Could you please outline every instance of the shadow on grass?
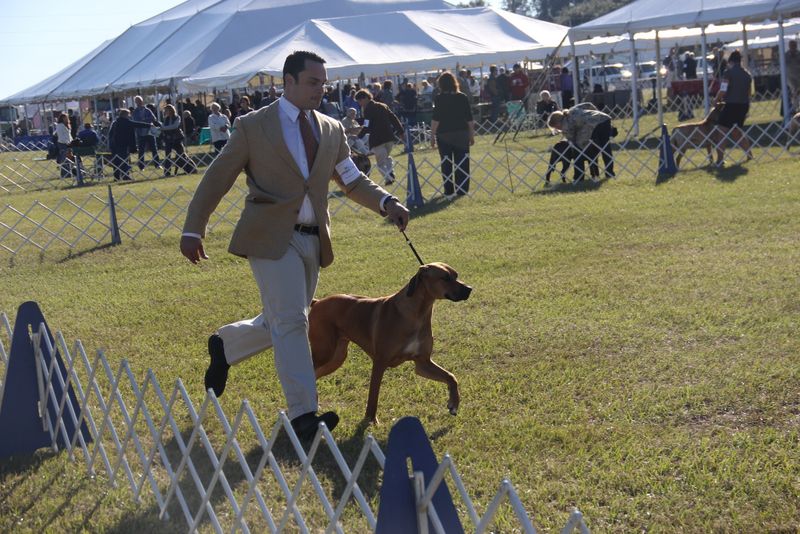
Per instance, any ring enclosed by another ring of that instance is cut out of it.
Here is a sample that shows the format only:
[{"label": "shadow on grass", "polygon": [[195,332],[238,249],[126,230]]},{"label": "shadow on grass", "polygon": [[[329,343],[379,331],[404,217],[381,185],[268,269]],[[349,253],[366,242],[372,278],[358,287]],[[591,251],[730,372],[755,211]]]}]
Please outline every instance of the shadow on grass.
[{"label": "shadow on grass", "polygon": [[598,190],[606,183],[612,179],[608,178],[603,178],[596,181],[585,179],[578,182],[552,182],[550,185],[536,191],[532,194],[539,195],[563,194],[572,193],[588,192]]},{"label": "shadow on grass", "polygon": [[[42,465],[50,461],[59,454],[48,450],[41,450],[29,455],[19,455],[4,459],[0,464],[0,503],[9,502],[17,490],[22,490],[21,485],[29,480],[35,479],[36,474]],[[38,490],[33,490],[28,496],[28,489],[26,492],[28,503],[14,511],[21,517],[36,504],[37,504],[51,485],[42,483]],[[56,472],[56,476],[64,473],[66,467],[62,466]]]},{"label": "shadow on grass", "polygon": [[[170,532],[185,531],[190,523],[178,502],[177,495],[173,495],[168,506],[169,520],[159,519],[160,510],[151,492],[146,489],[143,493],[143,500],[151,505],[126,514],[113,526],[106,531],[120,534],[134,532]],[[311,465],[333,507],[337,507],[339,498],[345,490],[347,483],[328,447],[322,442]],[[287,434],[282,430],[272,446],[271,451],[290,490],[294,490],[302,465]],[[274,521],[278,523],[284,514],[287,499],[279,487],[268,458],[258,486]],[[237,500],[238,506],[242,506],[248,485],[247,477],[233,450],[226,461],[222,471]],[[228,530],[234,517],[233,508],[219,478],[214,487],[209,501],[224,530]],[[378,495],[381,471],[375,459],[368,459],[358,478],[358,485],[368,502]],[[336,442],[351,471],[355,465],[364,443],[367,425],[359,425],[349,438]],[[206,491],[215,472],[209,455],[197,439],[192,451],[191,458],[199,480]],[[182,474],[179,486],[190,516],[196,516],[202,502],[195,478],[190,473],[187,465]],[[252,474],[256,471],[265,454],[260,445],[255,445],[241,453]],[[266,529],[266,524],[262,519],[257,499],[253,496],[248,502],[246,518],[256,517],[257,525],[250,524],[251,529]],[[164,445],[172,470],[177,470],[182,457],[177,443],[174,438]],[[307,475],[300,494],[300,506],[314,490]],[[201,529],[211,526],[208,511],[204,509],[200,523]],[[185,442],[191,434],[191,427],[181,431]],[[167,483],[161,483],[160,489],[164,498],[168,489]],[[215,443],[215,455],[219,455],[223,446]],[[312,442],[303,443],[304,451],[308,452]],[[296,526],[293,518],[288,521],[290,530]],[[314,492],[312,499],[319,505],[319,499]],[[89,524],[90,517],[85,517],[84,526]],[[353,506],[354,501],[351,494],[349,507]],[[385,443],[379,443],[380,448],[385,449]],[[309,521],[308,515],[304,513],[304,520]],[[312,507],[321,510],[321,505]]]},{"label": "shadow on grass", "polygon": [[74,260],[78,259],[86,255],[99,251],[111,248],[117,245],[111,243],[107,243],[95,246],[85,250],[75,253],[70,252],[68,255],[61,259],[56,262],[58,264],[63,264],[68,262]]},{"label": "shadow on grass", "polygon": [[714,168],[710,171],[714,175],[716,179],[722,182],[733,182],[742,176],[749,173],[749,169],[739,164],[728,167]]}]

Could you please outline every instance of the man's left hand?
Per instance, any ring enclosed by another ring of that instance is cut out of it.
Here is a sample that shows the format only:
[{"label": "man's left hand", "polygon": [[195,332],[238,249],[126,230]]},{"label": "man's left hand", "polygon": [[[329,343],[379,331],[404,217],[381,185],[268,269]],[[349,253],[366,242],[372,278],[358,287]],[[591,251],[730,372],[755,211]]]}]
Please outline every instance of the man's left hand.
[{"label": "man's left hand", "polygon": [[406,229],[409,219],[409,210],[395,199],[389,199],[384,206],[388,219],[402,231]]}]

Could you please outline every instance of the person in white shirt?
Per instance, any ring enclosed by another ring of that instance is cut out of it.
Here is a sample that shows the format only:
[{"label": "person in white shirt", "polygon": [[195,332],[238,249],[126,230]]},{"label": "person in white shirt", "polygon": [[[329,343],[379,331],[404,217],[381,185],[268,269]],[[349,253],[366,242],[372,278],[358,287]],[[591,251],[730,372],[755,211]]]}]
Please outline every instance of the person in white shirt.
[{"label": "person in white shirt", "polygon": [[55,132],[57,139],[57,144],[58,152],[56,161],[59,165],[61,178],[71,177],[71,162],[68,158],[69,147],[73,140],[71,135],[69,118],[67,114],[62,112],[58,117]]},{"label": "person in white shirt", "polygon": [[210,105],[211,113],[208,118],[208,123],[211,136],[211,142],[214,147],[216,152],[219,153],[230,138],[230,131],[231,123],[227,116],[220,113],[221,106],[216,102],[214,102]]}]

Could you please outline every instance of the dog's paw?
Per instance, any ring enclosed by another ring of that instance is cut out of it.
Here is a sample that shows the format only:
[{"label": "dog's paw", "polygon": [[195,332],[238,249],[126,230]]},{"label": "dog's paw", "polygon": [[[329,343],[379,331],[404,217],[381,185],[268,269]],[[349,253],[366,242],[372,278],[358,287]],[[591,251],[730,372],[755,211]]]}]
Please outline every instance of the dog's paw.
[{"label": "dog's paw", "polygon": [[458,406],[456,403],[450,402],[448,404],[448,409],[450,414],[454,416],[456,416],[458,411]]}]

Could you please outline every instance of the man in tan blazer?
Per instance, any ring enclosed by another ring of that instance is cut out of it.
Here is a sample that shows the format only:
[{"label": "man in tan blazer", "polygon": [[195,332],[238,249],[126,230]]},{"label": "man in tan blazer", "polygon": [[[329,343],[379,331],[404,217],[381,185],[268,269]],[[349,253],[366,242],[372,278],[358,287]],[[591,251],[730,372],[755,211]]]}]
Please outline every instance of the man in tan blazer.
[{"label": "man in tan blazer", "polygon": [[273,346],[276,368],[288,405],[288,414],[298,435],[305,439],[313,437],[319,422],[325,422],[332,431],[339,417],[332,411],[317,416],[318,404],[315,376],[308,339],[308,310],[315,291],[320,268],[330,265],[333,260],[327,199],[329,180],[334,179],[350,199],[388,218],[403,231],[408,223],[408,211],[398,200],[357,170],[351,159],[344,129],[340,122],[313,111],[320,106],[326,80],[325,60],[310,52],[293,52],[284,63],[284,96],[269,106],[236,118],[229,141],[207,170],[189,206],[180,246],[182,254],[195,264],[207,258],[202,243],[208,219],[243,170],[246,174],[249,193],[229,246],[229,252],[247,258],[260,291],[263,309],[258,316],[223,326],[209,338],[210,365],[205,374],[205,386],[222,396],[230,366]]}]

